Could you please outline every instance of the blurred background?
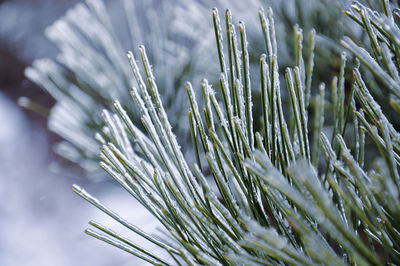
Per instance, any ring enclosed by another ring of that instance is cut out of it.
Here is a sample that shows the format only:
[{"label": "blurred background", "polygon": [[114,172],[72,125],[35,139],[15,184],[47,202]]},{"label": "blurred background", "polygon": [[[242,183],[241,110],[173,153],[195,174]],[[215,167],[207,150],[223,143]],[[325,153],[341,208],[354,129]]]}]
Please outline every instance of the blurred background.
[{"label": "blurred background", "polygon": [[60,171],[53,166],[58,159],[52,150],[52,145],[61,139],[47,130],[46,117],[19,107],[16,102],[20,96],[27,96],[48,110],[54,103],[54,99],[24,77],[24,69],[36,59],[43,57],[55,58],[57,48],[44,36],[44,30],[79,1],[73,0],[1,0],[0,5],[0,185],[0,264],[5,266],[26,265],[139,265],[143,264],[129,254],[112,247],[88,236],[83,233],[89,220],[100,220],[106,224],[111,222],[107,217],[74,194],[70,189],[71,184],[77,183],[103,200],[107,205],[124,214],[125,218],[151,232],[155,227],[135,201],[123,191],[112,184],[107,184],[90,181],[79,172]]}]

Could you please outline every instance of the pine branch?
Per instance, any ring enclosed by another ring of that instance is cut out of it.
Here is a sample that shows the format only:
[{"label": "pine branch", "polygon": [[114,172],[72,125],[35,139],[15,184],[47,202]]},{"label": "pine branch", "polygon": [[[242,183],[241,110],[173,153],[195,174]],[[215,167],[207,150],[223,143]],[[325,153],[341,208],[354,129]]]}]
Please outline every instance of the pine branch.
[{"label": "pine branch", "polygon": [[[321,83],[317,96],[313,94],[311,79],[314,71],[326,71],[314,62],[314,31],[310,32],[308,53],[303,49],[302,29],[295,27],[294,65],[285,69],[286,86],[282,86],[278,62],[278,43],[276,39],[272,9],[258,11],[267,53],[260,58],[260,88],[264,140],[260,132],[254,132],[253,110],[254,92],[251,88],[249,54],[244,23],[240,22],[236,30],[229,9],[225,14],[225,37],[217,9],[212,11],[221,76],[215,90],[205,79],[202,83],[204,106],[202,115],[196,92],[190,83],[185,83],[190,107],[189,112],[190,130],[196,153],[196,163],[191,163],[182,152],[164,106],[144,47],[139,47],[142,73],[132,52],[127,54],[138,86],[131,89],[131,95],[140,112],[144,132],[134,125],[125,107],[118,100],[114,104],[116,114],[104,111],[105,129],[110,141],[103,144],[100,157],[102,166],[116,181],[145,207],[169,232],[167,241],[150,236],[121,218],[79,187],[72,187],[76,193],[142,237],[167,251],[170,256],[169,260],[142,249],[131,241],[94,222],[90,223],[105,236],[90,230],[88,234],[122,249],[155,264],[207,264],[228,265],[232,264],[347,265],[367,265],[394,264],[400,262],[399,205],[399,136],[396,128],[374,98],[369,89],[358,66],[353,69],[354,77],[351,93],[346,96],[346,54],[341,55],[338,77],[333,77],[331,99],[333,115],[332,137],[327,137],[324,116],[326,109],[325,86]],[[371,70],[376,79],[396,97],[397,71],[400,67],[392,53],[397,49],[396,38],[397,25],[387,12],[390,8],[385,0],[384,12],[379,15],[357,5],[358,10],[363,10],[358,21],[370,36],[372,56],[347,38],[341,43],[358,57],[361,65]],[[365,164],[363,159],[368,151],[365,142],[367,138],[374,142],[379,154],[368,154],[381,163],[378,168]],[[316,97],[316,114],[309,117],[309,103]],[[289,95],[290,105],[283,109],[282,96],[284,92]],[[367,14],[382,18],[369,22]],[[347,141],[344,134],[354,134],[352,141]],[[227,48],[222,47],[223,36],[228,42]],[[312,142],[308,129],[313,127]],[[218,100],[217,92],[221,93],[222,101]],[[345,130],[353,126],[353,133]],[[307,56],[305,66],[303,54]],[[350,105],[345,108],[346,99]]]}]

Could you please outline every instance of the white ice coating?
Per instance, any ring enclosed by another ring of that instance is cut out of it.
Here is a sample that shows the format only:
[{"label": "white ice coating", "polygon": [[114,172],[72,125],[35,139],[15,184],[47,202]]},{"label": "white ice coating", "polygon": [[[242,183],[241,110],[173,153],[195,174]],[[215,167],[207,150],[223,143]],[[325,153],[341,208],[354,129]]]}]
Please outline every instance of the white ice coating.
[{"label": "white ice coating", "polygon": [[116,156],[113,151],[111,151],[109,147],[107,145],[103,145],[102,147],[102,151],[111,162],[113,167],[120,173],[121,173],[122,176],[126,174],[127,172],[125,168]]},{"label": "white ice coating", "polygon": [[239,54],[240,52],[238,48],[238,44],[237,37],[235,29],[235,28],[232,24],[231,28],[232,32],[232,43],[233,55],[235,63],[235,69],[237,63],[237,68],[239,68],[235,72],[237,76],[237,78],[241,83],[242,79],[242,74],[240,70],[241,68],[242,62],[241,58]]},{"label": "white ice coating", "polygon": [[225,134],[227,138],[227,140],[230,144],[230,146],[233,146],[233,139],[228,127],[228,122],[225,117],[215,96],[216,95],[211,94],[211,101],[214,108],[216,112],[217,116],[220,121],[220,124],[223,129]]},{"label": "white ice coating", "polygon": [[[175,136],[168,125],[161,132],[157,133],[148,115],[142,117],[142,121],[150,131],[149,132],[154,141],[167,168],[175,178],[175,180],[183,193],[188,193],[186,187],[189,183],[186,180],[193,177],[180,150],[179,145],[177,144]],[[138,95],[137,90],[133,90],[133,95],[143,113],[147,112],[146,108],[140,96]],[[168,156],[158,136],[161,133],[163,137],[168,142],[171,149],[169,152],[170,156]],[[176,161],[171,161],[171,156],[173,157],[177,156]],[[151,99],[148,98],[148,101],[151,102]],[[169,118],[165,117],[166,121]],[[180,168],[183,171],[179,171]]]},{"label": "white ice coating", "polygon": [[227,77],[227,71],[225,59],[225,56],[223,52],[223,38],[221,25],[219,15],[218,10],[215,6],[214,8],[212,8],[213,17],[215,20],[215,25],[217,28],[217,34],[216,34],[218,45],[220,49],[219,54],[222,66],[220,70],[225,77]]},{"label": "white ice coating", "polygon": [[229,87],[229,85],[226,78],[226,75],[221,74],[220,78],[221,78],[223,86],[222,90],[225,92],[227,103],[227,112],[226,112],[228,117],[233,117],[233,107],[231,97],[231,93]]},{"label": "white ice coating", "polygon": [[268,58],[268,62],[272,62],[272,58],[273,54],[272,46],[270,32],[270,23],[269,19],[266,19],[264,10],[265,9],[261,8],[259,10],[259,16],[261,17],[261,21],[263,28],[265,32],[266,38],[267,54]]},{"label": "white ice coating", "polygon": [[237,78],[236,83],[236,87],[238,92],[239,108],[239,112],[238,117],[240,118],[239,123],[239,124],[243,130],[246,128],[246,124],[247,124],[245,116],[245,102],[243,92],[243,86],[241,82]]},{"label": "white ice coating", "polygon": [[153,100],[156,103],[158,111],[158,115],[160,118],[164,127],[165,133],[168,139],[167,143],[171,143],[170,145],[173,152],[171,155],[174,153],[179,164],[180,159],[184,159],[179,145],[176,139],[176,135],[172,132],[172,128],[169,122],[167,114],[164,109],[157,87],[154,77],[153,73],[152,73],[144,47],[140,48],[144,58],[144,64],[147,69],[149,77],[149,81],[151,85],[151,90],[155,96]]},{"label": "white ice coating", "polygon": [[[150,96],[143,81],[137,65],[132,53],[128,53],[131,58],[130,62],[132,64],[136,79],[140,85],[139,87],[143,97],[139,96],[137,92],[134,94],[135,99],[138,103],[139,109],[144,117],[146,117],[153,122],[150,126],[152,133],[152,137],[156,137],[160,136],[164,147],[166,148],[166,150],[170,155],[173,154],[171,146],[166,132],[164,126],[166,125],[165,121],[161,121],[163,114],[158,112],[154,106],[154,102]],[[154,94],[157,89],[153,83],[155,81],[150,81],[151,86],[150,89]],[[147,74],[151,76],[152,75],[148,65],[144,64],[147,70]],[[146,63],[146,57],[144,49],[143,50],[143,46],[141,50]],[[156,101],[157,109],[160,109],[160,105]],[[138,92],[135,88],[134,91]],[[170,126],[169,124],[166,126]]]},{"label": "white ice coating", "polygon": [[247,97],[244,102],[245,102],[245,111],[246,121],[248,129],[246,132],[247,137],[249,140],[249,144],[252,149],[254,148],[254,143],[253,128],[252,99],[252,95],[250,77],[250,67],[248,49],[248,44],[245,27],[245,23],[241,21],[239,23],[239,29],[242,37],[242,54],[244,50],[244,58],[242,58],[243,64],[244,77],[245,97],[247,94]]},{"label": "white ice coating", "polygon": [[[117,101],[115,103],[114,101],[114,106],[117,111],[123,120],[129,130],[131,137],[133,137],[136,144],[137,142],[143,151],[143,149],[151,151],[151,154],[156,154],[156,148],[151,140],[133,124],[132,120],[129,117],[126,111],[122,108],[121,104]],[[145,153],[146,155],[150,155],[150,153]]]},{"label": "white ice coating", "polygon": [[[214,91],[205,78],[202,83],[202,85],[205,89],[205,103],[207,112],[210,114],[209,117],[211,126],[211,130],[215,130],[214,121],[214,116],[211,107],[210,97],[215,94],[215,89]],[[196,105],[197,107],[197,102]]]},{"label": "white ice coating", "polygon": [[78,130],[81,130],[81,125],[74,115],[82,114],[79,118],[86,118],[83,112],[81,113],[79,108],[76,108],[73,113],[70,109],[73,106],[69,105],[58,105],[52,109],[50,116],[52,117],[48,124],[49,129],[55,132],[60,132],[59,134],[64,137],[68,137],[71,143],[80,147],[84,150],[89,153],[98,151],[98,146],[96,142],[92,136],[79,134]]},{"label": "white ice coating", "polygon": [[380,79],[384,83],[388,89],[398,97],[400,97],[400,85],[387,74],[372,57],[364,48],[358,46],[348,37],[344,37],[341,43],[346,48],[353,52],[363,64],[369,68],[373,73],[376,73],[376,77]]},{"label": "white ice coating", "polygon": [[307,118],[308,120],[307,112],[305,107],[304,98],[304,89],[302,81],[300,76],[299,75],[299,71],[301,71],[297,66],[295,69],[295,77],[297,81],[298,87],[296,91],[298,95],[297,102],[298,100],[298,106],[300,106],[299,115],[299,123],[300,121],[299,127],[301,134],[299,137],[301,138],[301,142],[305,153],[305,157],[308,158],[310,153],[308,139],[308,131]]}]

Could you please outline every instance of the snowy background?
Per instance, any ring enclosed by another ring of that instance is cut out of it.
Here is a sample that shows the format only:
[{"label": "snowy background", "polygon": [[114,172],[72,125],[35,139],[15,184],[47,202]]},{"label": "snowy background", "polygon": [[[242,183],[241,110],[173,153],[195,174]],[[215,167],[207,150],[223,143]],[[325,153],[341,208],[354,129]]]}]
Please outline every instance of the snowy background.
[{"label": "snowy background", "polygon": [[[89,220],[99,221],[117,231],[130,234],[101,212],[74,194],[70,189],[71,184],[75,183],[82,186],[116,211],[124,214],[126,219],[148,232],[154,232],[156,225],[140,206],[122,189],[108,182],[92,183],[78,174],[56,171],[52,165],[57,159],[50,147],[58,138],[46,130],[46,118],[22,109],[16,103],[19,96],[27,96],[48,108],[53,104],[53,99],[24,78],[23,71],[34,59],[45,57],[54,57],[56,49],[43,35],[44,29],[62,15],[78,1],[74,0],[14,0],[0,1],[0,181],[0,266],[31,265],[143,265],[141,261],[126,253],[90,237],[83,233]],[[135,235],[130,238],[137,242]]]}]

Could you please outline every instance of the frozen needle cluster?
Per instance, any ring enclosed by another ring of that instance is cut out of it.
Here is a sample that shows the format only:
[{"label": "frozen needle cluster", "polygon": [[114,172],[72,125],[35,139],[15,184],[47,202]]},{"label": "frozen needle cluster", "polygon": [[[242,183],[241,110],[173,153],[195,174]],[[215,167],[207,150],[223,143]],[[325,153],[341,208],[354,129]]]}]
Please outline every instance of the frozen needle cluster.
[{"label": "frozen needle cluster", "polygon": [[[94,178],[103,177],[98,170],[98,154],[99,138],[93,139],[94,133],[103,131],[104,122],[98,114],[105,108],[111,108],[113,100],[118,100],[135,123],[139,122],[135,106],[130,99],[127,88],[138,85],[131,78],[129,67],[125,57],[125,51],[139,45],[144,44],[149,52],[149,61],[155,66],[153,70],[160,89],[160,93],[175,132],[184,144],[185,156],[193,157],[193,151],[188,143],[190,137],[187,117],[184,115],[188,106],[184,93],[180,93],[186,80],[190,80],[196,84],[205,76],[209,76],[212,83],[216,81],[215,73],[218,65],[214,59],[217,52],[213,47],[213,31],[208,16],[210,8],[215,5],[222,8],[230,6],[239,19],[245,20],[249,26],[248,37],[252,52],[249,57],[249,70],[254,78],[259,79],[258,68],[258,57],[263,51],[264,38],[258,31],[258,18],[253,13],[258,7],[271,5],[276,12],[277,39],[280,45],[279,56],[281,65],[290,66],[295,55],[292,46],[293,40],[292,27],[296,23],[308,31],[315,26],[318,34],[316,39],[322,49],[317,49],[317,62],[321,68],[334,69],[339,67],[341,61],[331,54],[340,50],[337,40],[344,34],[354,36],[354,27],[349,27],[344,21],[341,7],[347,4],[348,0],[327,1],[311,0],[266,1],[259,0],[239,1],[220,0],[216,1],[177,0],[171,5],[170,1],[136,1],[132,0],[110,1],[106,5],[100,0],[88,0],[75,6],[46,30],[46,35],[60,50],[55,60],[46,58],[37,60],[26,71],[26,76],[56,99],[56,104],[51,110],[48,121],[49,129],[59,135],[63,140],[55,146],[55,152],[84,169],[89,176]],[[328,70],[314,74],[314,80],[323,81],[332,74]]]},{"label": "frozen needle cluster", "polygon": [[[166,258],[140,247],[133,241],[96,222],[89,222],[97,230],[87,229],[87,233],[156,265],[316,265],[375,265],[400,263],[400,180],[398,171],[400,160],[400,141],[397,118],[400,110],[399,52],[400,48],[399,9],[391,9],[388,1],[381,1],[374,6],[379,12],[355,2],[346,13],[354,27],[362,28],[370,46],[361,46],[365,42],[344,36],[340,44],[356,58],[353,63],[344,52],[337,59],[340,63],[337,75],[329,82],[330,94],[323,83],[314,85],[312,78],[317,73],[327,70],[314,63],[315,31],[311,30],[303,44],[303,31],[298,27],[294,28],[293,64],[282,72],[278,60],[279,41],[277,42],[272,10],[260,10],[258,15],[264,42],[264,52],[259,59],[258,75],[250,70],[250,52],[244,22],[233,24],[231,12],[227,10],[222,24],[216,8],[212,11],[220,78],[213,87],[204,79],[198,91],[189,83],[185,84],[189,105],[188,118],[195,158],[192,162],[185,158],[171,124],[144,47],[140,45],[138,57],[128,52],[128,58],[136,83],[130,93],[140,112],[141,125],[135,122],[124,104],[116,100],[113,111],[103,111],[105,137],[102,141],[100,166],[149,211],[164,227],[164,235],[152,236],[126,221],[77,185],[72,186],[75,192],[141,237],[164,249],[171,257]],[[283,95],[287,95],[288,101],[283,105]],[[327,112],[331,114],[328,119],[324,119]]]}]

